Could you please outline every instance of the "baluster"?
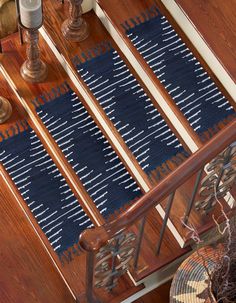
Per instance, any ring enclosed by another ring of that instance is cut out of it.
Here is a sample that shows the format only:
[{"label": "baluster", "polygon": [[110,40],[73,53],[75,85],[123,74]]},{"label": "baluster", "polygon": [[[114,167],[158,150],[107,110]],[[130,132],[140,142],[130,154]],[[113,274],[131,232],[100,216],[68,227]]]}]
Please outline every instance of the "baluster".
[{"label": "baluster", "polygon": [[103,239],[102,236],[103,228],[101,227],[97,227],[98,234],[95,235],[95,228],[92,228],[84,230],[80,236],[80,240],[79,242],[81,246],[81,247],[86,253],[86,272],[85,283],[86,283],[85,287],[86,301],[89,303],[101,303],[98,298],[97,299],[93,291],[94,285],[94,279],[95,257],[98,250],[105,244],[107,240]]},{"label": "baluster", "polygon": [[222,167],[221,167],[217,177],[217,182],[216,180],[215,189],[217,193],[218,190],[218,186],[219,188],[220,183],[225,171],[227,165],[230,165],[230,160],[231,156],[232,146],[230,146],[226,149],[225,153]]},{"label": "baluster", "polygon": [[96,256],[95,272],[94,276],[95,280],[95,287],[100,288],[104,288],[110,292],[117,284],[119,277],[126,273],[129,267],[131,259],[133,261],[133,254],[134,254],[136,238],[134,234],[130,232],[126,233],[122,232],[117,234],[114,238],[110,239],[108,243],[100,249]]},{"label": "baluster", "polygon": [[111,269],[110,278],[107,284],[107,286],[106,288],[110,291],[115,287],[116,283],[115,284],[116,268],[116,263],[120,247],[119,239],[117,236],[114,241],[114,247],[112,248],[111,255],[112,253]]},{"label": "baluster", "polygon": [[212,210],[216,202],[215,193],[216,193],[218,198],[223,198],[229,191],[235,182],[236,176],[234,165],[235,165],[235,155],[236,157],[235,143],[233,143],[216,157],[211,161],[207,168],[208,174],[202,181],[200,191],[199,191],[201,199],[195,203],[196,210],[204,210],[205,214]]},{"label": "baluster", "polygon": [[184,224],[187,224],[192,208],[194,204],[195,199],[197,194],[200,182],[202,178],[202,175],[204,171],[204,169],[201,169],[198,173],[196,179],[193,190],[191,198],[187,206],[186,212],[183,220]]},{"label": "baluster", "polygon": [[143,238],[144,231],[146,222],[146,217],[144,217],[141,221],[139,225],[139,230],[137,238],[137,242],[136,249],[134,255],[134,265],[133,265],[135,270],[139,269],[138,268],[138,264],[140,251]]},{"label": "baluster", "polygon": [[174,192],[170,194],[167,204],[166,211],[165,210],[165,215],[162,226],[160,234],[160,236],[156,249],[156,255],[159,255],[160,253],[162,243],[166,227],[169,217],[169,216],[174,199],[175,191]]}]

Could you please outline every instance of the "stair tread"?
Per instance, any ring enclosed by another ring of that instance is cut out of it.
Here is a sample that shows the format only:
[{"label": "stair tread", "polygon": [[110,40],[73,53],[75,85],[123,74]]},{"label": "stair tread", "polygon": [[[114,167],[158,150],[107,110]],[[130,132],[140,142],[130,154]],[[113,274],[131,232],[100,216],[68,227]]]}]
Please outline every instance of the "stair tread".
[{"label": "stair tread", "polygon": [[[182,34],[177,36],[168,20],[169,19],[176,29],[175,23],[166,11],[160,1],[136,1],[135,3],[131,1],[114,1],[112,7],[105,0],[98,0],[97,2],[104,11],[106,16],[115,28],[125,43],[131,50],[151,79],[155,79],[155,83],[161,91],[164,87],[168,93],[167,101],[176,112],[176,113],[181,120],[181,114],[185,116],[185,123],[191,123],[194,130],[203,142],[235,116],[234,110],[235,104],[225,91],[226,99],[218,90],[209,77],[210,75],[222,89],[222,87],[203,62],[203,67],[207,70],[208,75],[202,75],[200,69],[194,74],[193,70],[200,66],[198,55],[195,52],[194,48],[189,46],[189,41],[186,39],[181,40]],[[206,104],[211,113],[204,117]],[[197,77],[201,76],[205,77],[203,82],[199,82]],[[163,11],[167,19],[159,13]],[[156,46],[157,42],[160,47],[160,51]],[[201,99],[209,102],[204,102],[197,101]],[[163,35],[168,34],[166,40]],[[181,74],[184,69],[186,74]],[[119,10],[119,14],[113,15]],[[177,26],[178,35],[180,31]],[[146,36],[143,34],[146,29]],[[192,51],[188,50],[188,45]],[[182,52],[187,57],[182,56]],[[158,4],[159,9],[156,10]],[[183,45],[183,41],[187,43]],[[191,103],[187,103],[190,99]],[[170,29],[170,32],[165,32]],[[229,102],[227,104],[227,97]]]},{"label": "stair tread", "polygon": [[[71,258],[63,255],[59,257],[54,251],[52,247],[44,234],[38,224],[35,218],[28,207],[26,203],[23,199],[19,191],[17,191],[15,186],[9,175],[6,175],[1,167],[1,174],[5,178],[0,180],[4,188],[8,185],[6,193],[9,198],[7,202],[11,204],[19,203],[21,205],[16,207],[17,210],[20,206],[24,210],[25,214],[22,216],[22,221],[26,220],[30,220],[35,230],[32,229],[31,225],[28,226],[28,230],[27,234],[34,234],[36,231],[41,239],[38,244],[35,241],[30,244],[34,249],[35,252],[39,251],[38,255],[38,260],[42,261],[41,257],[42,253],[40,250],[45,250],[46,246],[47,252],[50,256],[50,261],[43,261],[42,264],[51,264],[52,260],[53,259],[57,266],[57,271],[59,267],[59,269],[65,278],[66,265],[63,269],[64,264]],[[21,126],[20,122],[25,119],[30,126],[31,125],[31,121],[24,110],[22,108],[12,90],[5,80],[5,82],[7,89],[2,92],[8,98],[9,98],[13,108],[13,114],[9,120],[5,123],[0,125],[0,130],[6,139],[8,133],[11,135],[15,132],[10,127],[18,122],[20,132],[24,131],[26,126],[26,122]],[[84,266],[77,266],[76,268],[79,275],[84,274]],[[82,281],[78,280],[77,282],[77,286],[80,291],[83,291],[84,287]],[[25,248],[26,252],[31,249],[29,247]],[[3,85],[5,83],[1,80],[1,89]],[[47,267],[49,271],[51,266],[51,265]],[[77,254],[79,254],[79,250],[77,249]],[[28,217],[26,219],[25,213]],[[43,240],[44,245],[41,244]],[[66,279],[68,279],[68,273]],[[68,255],[71,257],[71,254]]]},{"label": "stair tread", "polygon": [[126,170],[124,166],[114,151],[82,104],[78,96],[68,86],[68,92],[53,100],[43,105],[39,106],[36,110],[40,118],[58,145],[62,150],[69,163],[71,164],[76,174],[82,181],[85,188],[97,207],[102,216],[107,219],[116,212],[119,212],[125,205],[132,204],[132,201],[139,198],[142,194],[138,186]]},{"label": "stair tread", "polygon": [[[72,245],[78,241],[80,233],[86,228],[93,225],[87,216],[82,210],[74,195],[51,158],[45,150],[42,144],[32,128],[28,127],[27,129],[1,142],[0,145],[2,151],[1,153],[0,160],[17,187],[28,206],[46,235],[54,250],[60,255]],[[70,216],[78,212],[82,213],[85,217],[81,219],[77,216],[73,217]],[[22,122],[18,121],[11,126],[14,127]],[[79,223],[75,221],[76,218],[81,220]],[[70,237],[67,236],[70,232]]]},{"label": "stair tread", "polygon": [[[77,70],[104,110],[109,118],[113,123],[131,151],[135,156],[142,168],[156,186],[163,176],[168,174],[175,165],[180,165],[188,154],[184,151],[182,146],[178,140],[171,131],[150,100],[140,85],[131,74],[127,66],[115,49],[107,45],[108,50],[98,54],[99,46],[96,47],[96,57],[91,58],[87,55],[93,52],[93,49],[82,53],[89,58],[84,61],[81,55],[73,60],[77,65]],[[192,190],[196,176],[192,176],[187,184],[177,190],[173,209],[170,217],[179,233],[184,239],[185,243],[189,241],[189,232],[182,225],[180,219],[183,216],[191,197]],[[189,220],[202,234],[215,224],[211,217],[203,216],[193,209]],[[214,211],[217,217],[221,214],[218,206]],[[162,201],[161,205],[166,209],[166,201]],[[229,210],[229,206],[222,200],[223,205]],[[165,169],[160,173],[160,166]],[[196,201],[200,198],[198,194]]]},{"label": "stair tread", "polygon": [[[180,164],[188,155],[178,139],[171,130],[151,101],[140,84],[133,75],[126,64],[114,48],[107,45],[108,51],[103,52],[94,57],[83,62],[78,62],[77,69],[79,73],[103,109],[118,131],[146,174],[149,176],[161,165],[168,160],[171,161],[171,158],[178,158]],[[173,159],[173,165],[177,162]],[[98,45],[95,49],[99,49]],[[92,52],[91,48],[88,52]]]}]

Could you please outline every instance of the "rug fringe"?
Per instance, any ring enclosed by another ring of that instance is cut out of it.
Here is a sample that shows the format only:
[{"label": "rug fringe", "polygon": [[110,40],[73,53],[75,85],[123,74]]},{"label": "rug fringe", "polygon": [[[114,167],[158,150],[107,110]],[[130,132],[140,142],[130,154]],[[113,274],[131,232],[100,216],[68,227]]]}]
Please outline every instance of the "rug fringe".
[{"label": "rug fringe", "polygon": [[200,134],[199,135],[200,139],[203,143],[208,141],[210,139],[218,132],[221,130],[228,124],[236,118],[236,113],[232,115],[230,115],[222,120],[217,124],[216,124],[212,127],[206,131]]},{"label": "rug fringe", "polygon": [[13,124],[7,129],[3,131],[0,132],[0,142],[1,142],[8,139],[8,138],[13,137],[23,132],[29,128],[29,126],[28,122],[24,119]]},{"label": "rug fringe", "polygon": [[114,212],[115,213],[109,214],[107,218],[105,218],[107,223],[108,222],[115,220],[121,213],[126,211],[134,202],[138,201],[141,197],[142,196],[138,197],[134,199],[133,200],[126,203],[119,208],[114,211]]},{"label": "rug fringe", "polygon": [[138,15],[133,18],[131,18],[123,23],[121,23],[121,26],[125,29],[123,30],[127,31],[131,29],[140,24],[142,24],[150,20],[155,18],[159,15],[161,15],[161,14],[157,6],[157,5],[154,4],[139,15]]},{"label": "rug fringe", "polygon": [[79,243],[75,243],[74,245],[70,247],[66,250],[62,252],[59,256],[59,258],[62,264],[63,265],[67,264],[74,260],[74,258],[81,256],[84,252]]},{"label": "rug fringe", "polygon": [[187,159],[190,155],[185,151],[181,151],[183,152],[178,153],[174,156],[171,157],[171,158],[164,162],[155,169],[151,171],[148,175],[151,182],[154,186],[163,179]]},{"label": "rug fringe", "polygon": [[[80,256],[85,253],[85,252],[79,244],[80,243],[75,243],[74,245],[70,247],[66,250],[62,252],[59,256],[59,258],[62,264],[63,265],[67,264],[74,260],[76,257]],[[140,199],[140,197],[137,197],[137,198],[133,200],[128,202],[124,205],[120,207],[120,208],[116,210],[106,218],[105,217],[106,222],[109,222],[117,218],[118,215],[125,211],[136,201]]]},{"label": "rug fringe", "polygon": [[66,81],[61,84],[51,89],[52,90],[48,92],[44,92],[42,95],[38,96],[32,100],[31,101],[31,102],[34,106],[36,108],[48,102],[52,101],[58,97],[59,97],[67,92],[71,89],[68,83]]},{"label": "rug fringe", "polygon": [[102,42],[98,44],[93,48],[87,50],[87,51],[75,56],[72,60],[73,65],[76,67],[79,65],[91,60],[95,58],[108,52],[112,49],[113,49],[112,45],[110,41],[102,41]]}]

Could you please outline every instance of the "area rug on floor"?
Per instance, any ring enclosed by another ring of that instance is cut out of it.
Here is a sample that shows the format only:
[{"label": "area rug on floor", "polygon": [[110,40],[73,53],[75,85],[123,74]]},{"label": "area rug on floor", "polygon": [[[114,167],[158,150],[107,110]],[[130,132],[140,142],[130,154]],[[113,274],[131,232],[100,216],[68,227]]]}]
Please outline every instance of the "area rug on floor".
[{"label": "area rug on floor", "polygon": [[11,132],[16,134],[0,142],[0,160],[18,189],[22,197],[27,204],[42,230],[47,237],[54,250],[60,255],[69,248],[79,241],[79,235],[83,230],[92,226],[92,223],[82,209],[77,200],[53,161],[44,148],[34,131],[25,123],[25,130],[22,132],[18,132],[19,128],[18,124],[11,127]]},{"label": "area rug on floor", "polygon": [[[74,62],[77,66],[78,71],[93,94],[121,135],[127,145],[134,155],[145,172],[151,176],[158,175],[159,167],[168,160],[172,162],[173,165],[180,164],[188,155],[179,141],[155,107],[152,102],[129,69],[118,53],[107,42],[106,50],[102,52],[88,51],[87,57],[92,52],[98,54],[88,59],[83,62],[79,62],[79,56],[74,58]],[[172,170],[166,165],[166,173]],[[105,43],[103,43],[100,49],[104,48]],[[96,50],[100,50],[98,45]]]},{"label": "area rug on floor", "polygon": [[68,87],[68,91],[45,104],[36,106],[36,110],[40,118],[62,151],[79,178],[101,214],[102,214],[106,220],[142,195],[140,189],[112,148],[79,99],[79,97]]},{"label": "area rug on floor", "polygon": [[220,91],[209,75],[204,69],[196,58],[177,33],[164,15],[155,6],[148,10],[144,11],[141,15],[126,21],[123,25],[127,35],[137,50],[142,56],[160,81],[195,131],[204,138],[203,133],[211,129],[217,128],[218,123],[226,119],[230,120],[235,113],[233,108],[226,98]]}]

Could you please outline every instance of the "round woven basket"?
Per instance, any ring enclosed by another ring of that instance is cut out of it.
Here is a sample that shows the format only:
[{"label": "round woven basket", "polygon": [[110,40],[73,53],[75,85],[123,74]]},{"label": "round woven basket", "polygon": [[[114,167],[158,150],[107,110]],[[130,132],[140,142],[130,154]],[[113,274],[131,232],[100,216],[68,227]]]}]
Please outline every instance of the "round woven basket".
[{"label": "round woven basket", "polygon": [[0,38],[6,37],[8,35],[17,31],[17,23],[16,10],[15,1],[13,0],[0,0]]},{"label": "round woven basket", "polygon": [[206,269],[206,265],[210,272],[212,271],[214,266],[220,258],[220,249],[215,249],[208,246],[200,249],[194,253],[183,262],[177,271],[175,275],[171,286],[170,295],[170,303],[212,303],[216,301],[211,293],[209,285],[209,280]]}]

